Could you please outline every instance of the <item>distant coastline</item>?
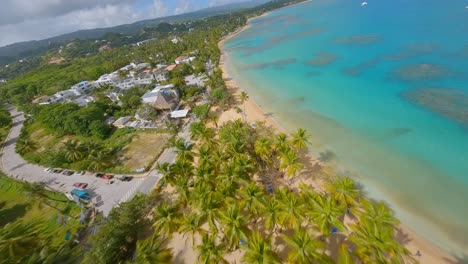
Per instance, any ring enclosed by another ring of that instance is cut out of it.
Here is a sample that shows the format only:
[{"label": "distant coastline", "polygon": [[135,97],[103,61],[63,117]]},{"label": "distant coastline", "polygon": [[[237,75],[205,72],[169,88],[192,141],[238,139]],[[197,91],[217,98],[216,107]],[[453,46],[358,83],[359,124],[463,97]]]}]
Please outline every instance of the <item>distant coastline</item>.
[{"label": "distant coastline", "polygon": [[[409,241],[404,245],[413,253],[420,251],[422,255],[418,260],[421,263],[453,263],[457,261],[449,254],[420,235],[404,224],[400,224],[399,228],[407,237]],[[223,48],[227,41],[238,35],[251,27],[251,21],[263,17],[267,16],[272,12],[268,12],[256,17],[249,18],[245,26],[222,38],[219,43],[219,47],[221,51],[221,56],[219,66],[223,73],[223,78],[225,79],[228,89],[235,98],[237,98],[241,92],[251,90],[251,87],[243,87],[233,78],[233,74],[229,72],[229,66],[230,61],[226,51]],[[261,106],[256,103],[255,99],[250,96],[249,100],[245,102],[246,118],[249,123],[258,122],[263,122],[267,126],[274,128],[278,132],[288,132],[288,129],[275,118],[262,110]],[[229,110],[221,115],[220,119],[220,123],[239,118],[238,112],[237,115],[234,110]],[[312,1],[310,0],[295,4],[296,5],[302,4]]]}]

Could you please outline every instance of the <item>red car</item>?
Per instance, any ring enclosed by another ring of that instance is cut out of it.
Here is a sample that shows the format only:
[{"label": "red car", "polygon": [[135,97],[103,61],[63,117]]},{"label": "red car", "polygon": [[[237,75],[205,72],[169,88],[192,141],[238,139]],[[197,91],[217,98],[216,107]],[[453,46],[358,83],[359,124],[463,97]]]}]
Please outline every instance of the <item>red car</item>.
[{"label": "red car", "polygon": [[85,189],[88,185],[87,183],[74,183],[73,186],[81,189]]},{"label": "red car", "polygon": [[110,174],[106,174],[102,176],[102,179],[109,180],[113,178],[114,176]]}]

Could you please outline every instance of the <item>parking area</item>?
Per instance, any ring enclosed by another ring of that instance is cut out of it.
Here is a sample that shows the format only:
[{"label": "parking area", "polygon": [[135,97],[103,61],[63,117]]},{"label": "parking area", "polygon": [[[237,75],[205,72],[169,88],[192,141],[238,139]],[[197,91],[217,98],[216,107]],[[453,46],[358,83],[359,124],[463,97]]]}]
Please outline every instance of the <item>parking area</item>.
[{"label": "parking area", "polygon": [[[112,208],[120,202],[130,199],[137,193],[141,191],[147,193],[156,185],[160,178],[160,174],[152,173],[149,177],[143,178],[136,178],[130,181],[121,181],[114,178],[111,185],[107,180],[95,177],[95,174],[87,173],[82,175],[75,173],[68,176],[62,173],[55,173],[37,165],[27,163],[15,150],[16,143],[25,119],[22,113],[16,111],[16,109],[11,108],[10,111],[12,115],[14,124],[8,137],[3,146],[1,153],[1,162],[2,170],[9,176],[21,180],[32,182],[44,182],[48,188],[65,193],[68,193],[75,188],[73,183],[85,183],[89,185],[85,189],[96,202],[96,208],[106,216]],[[114,175],[118,177],[124,175]]]}]

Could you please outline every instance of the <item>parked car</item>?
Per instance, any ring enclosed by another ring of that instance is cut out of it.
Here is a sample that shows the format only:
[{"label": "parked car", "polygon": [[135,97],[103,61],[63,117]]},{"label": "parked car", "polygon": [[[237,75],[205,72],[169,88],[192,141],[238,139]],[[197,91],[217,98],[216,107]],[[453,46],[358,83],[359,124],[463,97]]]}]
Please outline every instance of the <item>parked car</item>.
[{"label": "parked car", "polygon": [[73,186],[81,189],[85,189],[88,185],[87,183],[74,183]]},{"label": "parked car", "polygon": [[70,176],[74,174],[74,171],[66,170],[62,172],[63,175]]},{"label": "parked car", "polygon": [[81,171],[76,173],[76,174],[80,175],[84,175],[85,173],[85,171]]},{"label": "parked car", "polygon": [[52,171],[52,168],[48,168],[44,169],[45,172],[49,172]]},{"label": "parked car", "polygon": [[109,180],[113,178],[114,176],[110,174],[106,174],[101,177],[102,179]]},{"label": "parked car", "polygon": [[90,197],[88,193],[82,190],[78,189],[74,189],[71,191],[71,195],[72,195],[79,198],[80,199],[84,200],[85,201],[89,201]]},{"label": "parked car", "polygon": [[134,177],[127,176],[124,176],[117,178],[121,181],[125,181],[130,182],[133,178]]},{"label": "parked car", "polygon": [[100,178],[101,178],[105,175],[101,173],[100,173],[96,173],[95,177]]},{"label": "parked car", "polygon": [[52,172],[55,173],[59,174],[60,173],[64,170],[61,169],[53,169]]}]

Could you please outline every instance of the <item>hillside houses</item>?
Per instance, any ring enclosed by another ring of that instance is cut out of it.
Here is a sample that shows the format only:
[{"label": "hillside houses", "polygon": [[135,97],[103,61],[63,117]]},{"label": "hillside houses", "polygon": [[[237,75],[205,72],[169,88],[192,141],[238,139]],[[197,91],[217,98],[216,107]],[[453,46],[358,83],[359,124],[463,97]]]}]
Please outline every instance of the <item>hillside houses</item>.
[{"label": "hillside houses", "polygon": [[136,86],[143,87],[151,84],[154,82],[162,82],[167,80],[167,71],[160,69],[151,69],[150,64],[146,63],[134,64],[136,63],[132,63],[126,66],[125,66],[120,69],[109,74],[104,74],[96,81],[97,85],[111,85],[125,90]]},{"label": "hillside houses", "polygon": [[74,85],[70,89],[58,92],[52,96],[46,97],[42,99],[39,103],[41,105],[56,103],[65,103],[72,102],[77,104],[80,106],[86,106],[89,102],[93,102],[94,98],[88,95],[95,86],[94,82],[83,81]]},{"label": "hillside houses", "polygon": [[73,86],[69,89],[75,93],[75,95],[80,96],[89,93],[90,90],[95,86],[94,82],[83,81],[79,83]]}]

